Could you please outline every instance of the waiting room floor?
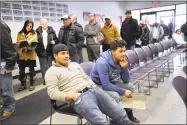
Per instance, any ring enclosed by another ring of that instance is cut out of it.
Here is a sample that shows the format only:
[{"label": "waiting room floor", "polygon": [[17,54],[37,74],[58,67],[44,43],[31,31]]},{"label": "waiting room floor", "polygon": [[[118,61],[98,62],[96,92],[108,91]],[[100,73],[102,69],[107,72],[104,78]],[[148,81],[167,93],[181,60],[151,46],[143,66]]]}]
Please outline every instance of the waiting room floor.
[{"label": "waiting room floor", "polygon": [[[141,122],[143,124],[186,124],[186,110],[185,106],[177,92],[174,89],[171,84],[171,81],[174,76],[183,74],[180,67],[169,77],[165,78],[165,82],[160,82],[158,88],[152,88],[151,91],[151,96],[147,96],[146,100],[147,98],[146,110],[134,110],[134,116],[138,118]],[[53,116],[52,124],[76,124],[77,118],[72,116],[65,115],[57,113],[54,113]],[[41,90],[45,88],[47,86],[42,85],[38,85],[34,91],[32,92],[28,92],[30,91],[26,90],[22,92],[16,92],[15,96],[17,100]],[[49,124],[50,119],[50,115],[47,119],[43,119],[40,124]],[[41,81],[41,75],[37,73],[37,82]],[[20,82],[18,80],[14,80],[14,84],[16,84]],[[176,63],[179,58],[176,58],[175,63],[175,67],[177,68]]]}]

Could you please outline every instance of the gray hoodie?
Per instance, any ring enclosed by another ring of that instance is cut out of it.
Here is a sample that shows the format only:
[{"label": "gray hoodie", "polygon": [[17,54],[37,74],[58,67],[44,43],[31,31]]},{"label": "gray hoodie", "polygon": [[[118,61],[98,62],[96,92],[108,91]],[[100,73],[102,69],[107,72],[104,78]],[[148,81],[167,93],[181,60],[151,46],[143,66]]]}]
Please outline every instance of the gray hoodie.
[{"label": "gray hoodie", "polygon": [[85,27],[84,30],[84,34],[86,37],[86,42],[87,46],[89,44],[99,44],[95,42],[93,38],[95,36],[100,32],[101,32],[101,26],[96,22],[92,24],[91,23],[90,21]]}]

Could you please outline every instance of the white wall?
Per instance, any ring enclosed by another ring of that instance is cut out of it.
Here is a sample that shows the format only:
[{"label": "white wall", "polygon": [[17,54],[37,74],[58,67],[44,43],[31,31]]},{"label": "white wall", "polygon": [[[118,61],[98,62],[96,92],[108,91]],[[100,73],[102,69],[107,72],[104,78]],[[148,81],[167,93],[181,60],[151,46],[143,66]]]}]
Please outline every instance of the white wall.
[{"label": "white wall", "polygon": [[[107,15],[112,17],[112,23],[116,24],[119,30],[120,26],[120,23],[118,19],[117,21],[117,16],[124,16],[125,11],[124,6],[124,2],[60,2],[68,5],[69,13],[69,14],[73,14],[77,15],[78,19],[78,22],[84,26],[89,22],[87,21],[83,21],[83,11],[93,12],[94,13],[104,15],[102,14]],[[6,22],[10,27],[12,32],[11,33],[14,44],[16,41],[16,37],[18,32],[22,29],[24,22]],[[49,26],[50,25],[54,28],[58,35],[58,32],[60,28],[62,25],[61,23],[54,23],[50,24],[49,22]],[[35,29],[39,26],[39,22],[34,22],[34,29]]]}]

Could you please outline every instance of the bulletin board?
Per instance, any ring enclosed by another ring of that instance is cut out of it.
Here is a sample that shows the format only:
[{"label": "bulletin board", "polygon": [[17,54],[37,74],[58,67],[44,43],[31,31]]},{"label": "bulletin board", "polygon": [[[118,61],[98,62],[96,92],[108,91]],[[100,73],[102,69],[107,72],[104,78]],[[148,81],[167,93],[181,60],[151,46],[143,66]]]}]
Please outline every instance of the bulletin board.
[{"label": "bulletin board", "polygon": [[49,22],[61,22],[60,17],[61,19],[62,15],[67,14],[69,13],[68,9],[68,5],[60,3],[45,1],[14,1],[10,2],[2,1],[1,4],[1,19],[5,21],[6,22],[23,22],[28,19],[34,21],[34,22],[39,21],[41,20],[39,19],[45,18],[49,20]]}]

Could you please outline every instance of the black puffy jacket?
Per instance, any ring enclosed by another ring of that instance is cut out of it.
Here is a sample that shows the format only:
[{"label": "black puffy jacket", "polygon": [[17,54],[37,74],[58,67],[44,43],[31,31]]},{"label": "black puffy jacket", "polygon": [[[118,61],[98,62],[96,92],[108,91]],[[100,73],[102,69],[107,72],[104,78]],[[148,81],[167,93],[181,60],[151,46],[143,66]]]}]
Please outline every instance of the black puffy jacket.
[{"label": "black puffy jacket", "polygon": [[17,57],[17,53],[15,47],[14,48],[11,36],[11,31],[9,27],[1,20],[0,25],[1,33],[0,31],[1,37],[0,36],[1,40],[1,58],[0,56],[1,60],[1,61],[5,61],[6,62],[5,69],[13,70],[16,63]]},{"label": "black puffy jacket", "polygon": [[128,19],[126,18],[123,22],[121,28],[120,34],[123,40],[124,40],[128,43],[127,44],[131,45],[135,45],[136,43],[136,39],[140,33],[140,30],[137,20],[132,18]]},{"label": "black puffy jacket", "polygon": [[[38,44],[36,48],[36,52],[38,56],[43,56],[41,57],[48,56],[52,56],[53,54],[53,46],[56,44],[58,44],[58,39],[54,30],[52,27],[48,26],[48,31],[47,29],[48,36],[47,40],[48,42],[46,50],[45,50],[43,42],[43,40],[42,31],[43,33],[42,28],[40,25],[36,30],[38,37]],[[52,39],[53,40],[55,41],[55,44],[51,44]]]}]

